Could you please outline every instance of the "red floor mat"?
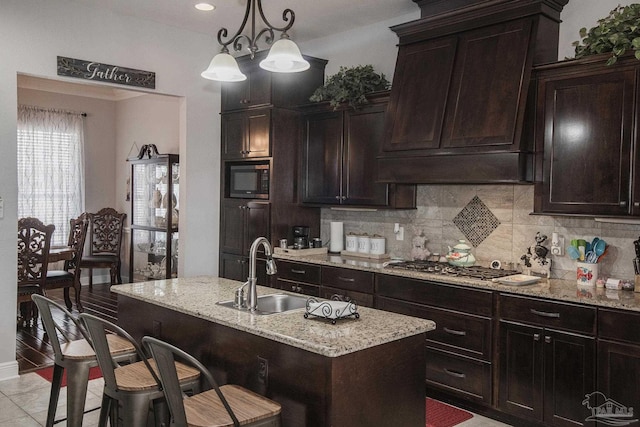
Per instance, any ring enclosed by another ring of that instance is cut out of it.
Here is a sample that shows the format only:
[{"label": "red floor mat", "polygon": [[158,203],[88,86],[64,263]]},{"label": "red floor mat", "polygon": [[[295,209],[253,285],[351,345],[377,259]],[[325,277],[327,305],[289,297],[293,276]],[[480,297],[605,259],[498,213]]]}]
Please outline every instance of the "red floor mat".
[{"label": "red floor mat", "polygon": [[471,413],[426,397],[426,427],[451,427],[474,417]]},{"label": "red floor mat", "polygon": [[[51,382],[53,378],[53,366],[45,368],[35,371],[35,372],[43,378]],[[102,375],[99,367],[91,367],[89,373],[89,380],[96,379],[102,377]],[[62,381],[62,387],[67,386],[67,372],[68,371],[64,370]]]}]

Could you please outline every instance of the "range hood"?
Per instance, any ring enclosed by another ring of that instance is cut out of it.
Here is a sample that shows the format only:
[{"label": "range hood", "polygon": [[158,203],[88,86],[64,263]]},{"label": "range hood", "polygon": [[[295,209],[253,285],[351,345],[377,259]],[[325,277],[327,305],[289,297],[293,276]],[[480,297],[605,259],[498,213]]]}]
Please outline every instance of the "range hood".
[{"label": "range hood", "polygon": [[560,13],[569,0],[413,0],[420,6],[422,18],[390,28],[399,36],[399,50],[385,125],[385,141],[378,159],[378,181],[392,183],[524,183],[533,181],[534,148],[530,113],[535,105],[531,81],[531,70],[535,64],[557,61]]}]

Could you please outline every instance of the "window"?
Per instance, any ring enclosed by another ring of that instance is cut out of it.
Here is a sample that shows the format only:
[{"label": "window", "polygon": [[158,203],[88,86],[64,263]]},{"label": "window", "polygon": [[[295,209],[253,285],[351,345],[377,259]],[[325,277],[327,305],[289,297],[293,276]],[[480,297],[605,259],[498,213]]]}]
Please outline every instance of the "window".
[{"label": "window", "polygon": [[56,228],[52,238],[52,245],[67,245],[69,230],[69,220],[78,216],[84,211],[84,191],[83,118],[81,114],[57,110],[45,110],[37,107],[18,106],[17,142],[18,198],[18,217],[37,217],[46,224],[54,224]]}]

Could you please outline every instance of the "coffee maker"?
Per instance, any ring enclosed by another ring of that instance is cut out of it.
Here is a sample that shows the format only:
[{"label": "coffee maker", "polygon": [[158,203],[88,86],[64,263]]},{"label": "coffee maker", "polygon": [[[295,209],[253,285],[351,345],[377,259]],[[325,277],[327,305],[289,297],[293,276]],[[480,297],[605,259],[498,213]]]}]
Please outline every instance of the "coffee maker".
[{"label": "coffee maker", "polygon": [[309,243],[310,227],[308,226],[293,226],[292,230],[294,242],[294,249],[305,249],[309,247]]}]

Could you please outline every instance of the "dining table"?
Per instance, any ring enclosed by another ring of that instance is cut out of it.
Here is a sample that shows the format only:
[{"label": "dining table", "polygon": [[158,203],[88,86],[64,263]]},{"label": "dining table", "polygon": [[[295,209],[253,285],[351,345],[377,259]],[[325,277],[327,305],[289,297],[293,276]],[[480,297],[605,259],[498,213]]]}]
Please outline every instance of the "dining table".
[{"label": "dining table", "polygon": [[73,248],[69,246],[58,246],[50,248],[48,260],[49,263],[53,263],[61,261],[72,260],[74,257],[75,253]]}]

